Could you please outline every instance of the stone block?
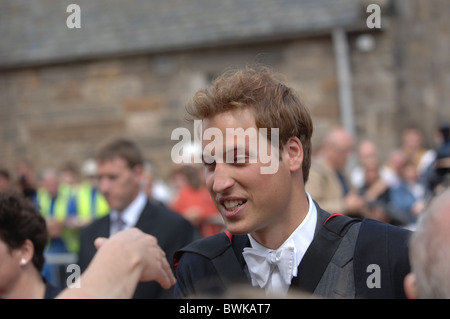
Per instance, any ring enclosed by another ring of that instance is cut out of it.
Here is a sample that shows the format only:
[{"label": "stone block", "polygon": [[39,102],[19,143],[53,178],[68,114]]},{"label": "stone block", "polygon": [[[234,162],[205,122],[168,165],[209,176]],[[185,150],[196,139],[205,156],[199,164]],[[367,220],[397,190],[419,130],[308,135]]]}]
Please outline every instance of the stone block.
[{"label": "stone block", "polygon": [[147,95],[134,98],[129,98],[124,100],[123,105],[124,109],[129,112],[140,111],[163,109],[166,103],[166,96],[163,94],[153,94],[151,95]]}]

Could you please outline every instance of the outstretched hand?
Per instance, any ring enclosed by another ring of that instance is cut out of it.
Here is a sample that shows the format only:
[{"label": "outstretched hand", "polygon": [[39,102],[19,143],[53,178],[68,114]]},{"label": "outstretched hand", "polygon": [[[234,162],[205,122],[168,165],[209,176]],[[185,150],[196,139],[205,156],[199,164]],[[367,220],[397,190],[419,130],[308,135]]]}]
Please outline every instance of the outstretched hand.
[{"label": "outstretched hand", "polygon": [[90,264],[80,278],[81,284],[79,288],[71,289],[67,288],[60,293],[56,298],[131,298],[139,281],[156,281],[166,290],[175,284],[175,279],[164,252],[159,246],[155,237],[144,233],[136,228],[131,228],[117,233],[109,238],[97,238],[94,244],[98,250]]},{"label": "outstretched hand", "polygon": [[115,234],[108,239],[101,237],[96,239],[94,243],[99,252],[106,253],[102,250],[108,250],[109,257],[112,262],[116,263],[122,260],[127,260],[133,264],[133,266],[138,267],[140,272],[139,281],[156,281],[166,290],[175,284],[175,278],[168,262],[164,251],[159,246],[155,237],[145,233],[136,228],[131,228]]}]

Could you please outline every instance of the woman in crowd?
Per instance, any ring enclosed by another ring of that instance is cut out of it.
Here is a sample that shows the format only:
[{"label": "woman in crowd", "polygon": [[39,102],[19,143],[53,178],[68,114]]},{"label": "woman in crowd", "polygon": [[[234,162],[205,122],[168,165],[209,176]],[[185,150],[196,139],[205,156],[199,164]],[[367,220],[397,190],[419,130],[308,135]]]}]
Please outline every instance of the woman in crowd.
[{"label": "woman in crowd", "polygon": [[48,240],[48,234],[45,221],[29,200],[25,200],[23,196],[13,192],[0,193],[0,299],[5,298],[22,298],[31,299],[54,298],[59,292],[59,290],[47,283],[41,275],[41,271],[44,263],[44,249]]}]

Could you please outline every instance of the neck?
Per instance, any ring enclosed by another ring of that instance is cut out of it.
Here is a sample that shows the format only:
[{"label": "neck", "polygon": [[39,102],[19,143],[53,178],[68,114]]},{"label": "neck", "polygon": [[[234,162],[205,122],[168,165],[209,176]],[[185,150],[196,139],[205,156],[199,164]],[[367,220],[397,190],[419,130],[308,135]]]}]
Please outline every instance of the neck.
[{"label": "neck", "polygon": [[117,210],[120,215],[122,215],[123,212],[137,199],[139,194],[140,194],[140,189],[137,189],[133,194],[131,201],[129,202],[128,203],[126,206],[121,209],[119,209]]},{"label": "neck", "polygon": [[45,294],[45,284],[40,274],[37,270],[32,264],[27,264],[24,268],[18,278],[13,285],[9,291],[4,293],[0,295],[0,298],[13,299],[43,299]]},{"label": "neck", "polygon": [[307,215],[309,208],[309,202],[304,188],[299,192],[290,198],[292,198],[291,202],[284,211],[284,214],[278,214],[276,220],[271,220],[268,226],[260,230],[251,233],[251,236],[260,244],[270,249],[278,249],[290,236],[299,225],[300,225]]}]

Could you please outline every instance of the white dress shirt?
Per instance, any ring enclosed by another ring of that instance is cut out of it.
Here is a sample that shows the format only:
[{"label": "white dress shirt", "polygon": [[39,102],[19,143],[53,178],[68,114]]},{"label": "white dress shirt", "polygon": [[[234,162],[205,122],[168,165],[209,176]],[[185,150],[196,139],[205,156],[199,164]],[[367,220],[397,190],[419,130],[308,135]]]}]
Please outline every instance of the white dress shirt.
[{"label": "white dress shirt", "polygon": [[[260,244],[249,234],[248,235],[251,245],[251,247],[263,254],[270,254],[270,252],[277,252],[285,246],[294,246],[294,260],[293,267],[291,267],[292,277],[297,277],[298,273],[298,267],[305,253],[313,239],[315,231],[317,219],[317,210],[309,194],[306,192],[309,205],[308,213],[305,218],[284,243],[276,251],[263,246]],[[266,293],[287,294],[290,284],[286,283],[277,267],[272,267],[265,270],[269,271],[267,284],[265,286]],[[257,285],[256,281],[252,279],[253,286]],[[249,268],[250,274],[252,278],[252,272]],[[247,262],[247,267],[251,267]],[[256,272],[260,271],[260,268],[259,268]]]},{"label": "white dress shirt", "polygon": [[139,192],[138,196],[121,212],[119,212],[116,210],[112,210],[110,213],[110,235],[112,235],[118,231],[116,220],[120,217],[125,224],[124,229],[130,228],[135,226],[147,202],[147,195],[143,192]]}]

